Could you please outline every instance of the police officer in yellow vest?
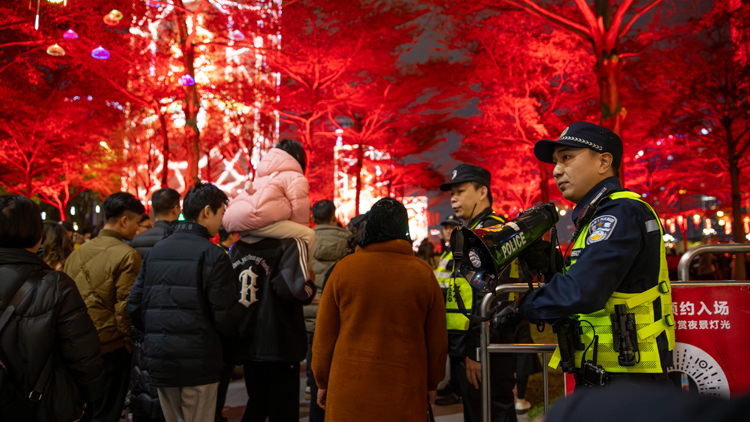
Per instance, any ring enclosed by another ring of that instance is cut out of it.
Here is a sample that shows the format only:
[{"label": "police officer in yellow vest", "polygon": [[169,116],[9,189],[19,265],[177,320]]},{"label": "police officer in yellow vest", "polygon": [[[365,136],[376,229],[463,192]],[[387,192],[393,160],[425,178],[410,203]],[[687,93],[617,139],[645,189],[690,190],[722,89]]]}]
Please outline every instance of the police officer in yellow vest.
[{"label": "police officer in yellow vest", "polygon": [[549,365],[554,367],[561,363],[564,369],[575,374],[577,387],[609,385],[623,379],[648,381],[652,382],[665,378],[665,368],[672,365],[672,352],[674,345],[674,319],[672,315],[671,290],[666,263],[662,228],[657,214],[639,195],[622,188],[617,176],[623,153],[622,141],[616,134],[595,124],[580,122],[568,126],[557,141],[541,140],[535,145],[534,152],[539,161],[555,164],[553,176],[564,198],[576,204],[572,216],[576,229],[571,244],[570,260],[561,272],[549,271],[549,258],[534,256],[540,252],[529,252],[522,255],[529,265],[545,273],[546,285],[523,298],[519,306],[519,314],[532,322],[545,321],[553,324],[558,337],[559,346]]},{"label": "police officer in yellow vest", "polygon": [[[466,422],[479,422],[481,418],[481,365],[478,361],[477,350],[479,346],[479,326],[469,321],[459,308],[455,293],[457,287],[468,313],[478,314],[478,309],[483,295],[474,292],[467,280],[458,275],[453,279],[453,264],[451,262],[437,270],[444,275],[450,274],[446,301],[446,314],[449,339],[449,354],[452,379],[458,380],[464,407],[464,418]],[[490,172],[478,166],[467,164],[460,164],[451,172],[451,180],[441,185],[441,191],[451,191],[451,205],[456,216],[466,221],[469,228],[474,229],[496,226],[506,223],[505,219],[494,214],[492,209],[491,178]],[[491,395],[493,422],[516,422],[516,418],[513,395],[515,363],[515,356],[506,354],[494,354],[491,358]],[[491,340],[495,343],[513,343],[515,327],[508,327],[500,330],[492,330]]]},{"label": "police officer in yellow vest", "polygon": [[[436,270],[436,277],[446,300],[447,298],[447,291],[451,283],[453,263],[453,255],[449,243],[450,237],[453,231],[462,224],[461,220],[454,215],[448,215],[440,224],[442,228],[443,244],[443,249],[438,266]],[[450,315],[448,318],[448,324],[450,327]]]}]

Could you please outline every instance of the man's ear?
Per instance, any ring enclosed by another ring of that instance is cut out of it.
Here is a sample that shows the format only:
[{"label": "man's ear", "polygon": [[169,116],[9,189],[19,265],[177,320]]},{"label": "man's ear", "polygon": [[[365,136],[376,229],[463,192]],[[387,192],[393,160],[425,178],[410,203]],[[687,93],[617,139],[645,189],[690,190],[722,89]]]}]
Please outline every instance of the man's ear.
[{"label": "man's ear", "polygon": [[604,153],[603,153],[599,156],[600,160],[600,166],[599,170],[600,174],[604,174],[608,172],[612,167],[613,159],[613,157],[611,153],[606,152]]},{"label": "man's ear", "polygon": [[129,218],[127,215],[127,213],[125,213],[119,218],[118,222],[121,228],[122,227],[126,227],[128,222]]},{"label": "man's ear", "polygon": [[212,212],[211,207],[210,205],[207,205],[202,209],[201,214],[202,214],[204,218],[208,218],[211,216]]},{"label": "man's ear", "polygon": [[485,186],[482,186],[480,189],[480,200],[482,200],[488,198],[489,188]]}]

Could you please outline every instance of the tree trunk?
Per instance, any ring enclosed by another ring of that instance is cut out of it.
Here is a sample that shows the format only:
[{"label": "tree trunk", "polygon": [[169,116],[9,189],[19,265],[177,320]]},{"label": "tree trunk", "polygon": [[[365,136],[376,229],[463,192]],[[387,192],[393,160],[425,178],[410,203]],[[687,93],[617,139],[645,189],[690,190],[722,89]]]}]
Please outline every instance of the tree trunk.
[{"label": "tree trunk", "polygon": [[[744,225],[742,219],[741,197],[740,188],[740,172],[738,166],[739,156],[738,158],[732,150],[729,162],[729,169],[731,182],[732,196],[733,237],[734,243],[745,243]],[[737,253],[735,263],[735,280],[747,280],[746,276],[745,253]]]},{"label": "tree trunk", "polygon": [[541,203],[545,203],[549,202],[549,193],[548,176],[546,168],[546,164],[542,162],[539,163],[540,175]]},{"label": "tree trunk", "polygon": [[[196,84],[185,86],[186,95],[183,110],[185,117],[185,127],[184,131],[187,156],[187,173],[185,178],[187,190],[199,182],[198,172],[200,132],[198,127],[197,120],[200,104],[197,95]],[[194,48],[188,32],[185,12],[176,12],[175,17],[182,46],[183,58],[185,69],[185,74],[190,75],[195,81],[194,60]]]},{"label": "tree trunk", "polygon": [[[626,112],[621,106],[620,97],[620,85],[622,74],[622,63],[616,54],[605,54],[596,66],[595,71],[598,80],[600,91],[601,115],[600,124],[604,127],[610,129],[622,139],[622,122],[625,118]],[[624,163],[621,163],[619,170],[619,175],[621,183],[624,188]],[[625,143],[623,139],[623,151],[627,151],[624,147]]]},{"label": "tree trunk", "polygon": [[356,183],[355,206],[355,214],[359,215],[361,191],[362,189],[362,177],[363,159],[364,155],[362,142],[357,145],[357,150],[356,175]]},{"label": "tree trunk", "polygon": [[167,128],[165,115],[161,111],[161,106],[157,101],[154,108],[158,115],[161,127],[163,142],[162,157],[163,155],[163,170],[161,178],[161,187],[168,187],[168,174],[169,170],[168,166],[170,157],[170,149],[169,145],[168,132]]}]

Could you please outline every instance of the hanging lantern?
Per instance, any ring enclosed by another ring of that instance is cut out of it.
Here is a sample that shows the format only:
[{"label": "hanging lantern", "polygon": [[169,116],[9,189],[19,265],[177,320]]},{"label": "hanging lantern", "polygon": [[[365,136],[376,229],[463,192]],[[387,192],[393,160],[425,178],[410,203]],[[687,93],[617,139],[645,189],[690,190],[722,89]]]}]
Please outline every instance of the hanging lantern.
[{"label": "hanging lantern", "polygon": [[725,234],[727,235],[731,234],[732,228],[732,226],[731,221],[727,220],[724,226],[725,228]]},{"label": "hanging lantern", "polygon": [[77,33],[71,29],[69,29],[63,34],[63,38],[67,40],[75,40],[79,38]]},{"label": "hanging lantern", "polygon": [[94,58],[100,60],[106,60],[110,58],[110,55],[109,51],[104,48],[100,46],[91,51],[91,56]]},{"label": "hanging lantern", "polygon": [[743,219],[745,234],[746,234],[750,232],[750,217],[746,217]]},{"label": "hanging lantern", "polygon": [[181,77],[179,81],[181,85],[186,86],[190,86],[195,85],[195,81],[191,75],[187,74],[186,74]]},{"label": "hanging lantern", "polygon": [[244,34],[240,31],[239,30],[235,30],[230,33],[229,38],[234,41],[241,41],[245,39],[245,38]]},{"label": "hanging lantern", "polygon": [[64,49],[57,44],[51,45],[53,46],[48,47],[46,51],[49,55],[57,57],[63,56],[66,54],[65,53]]},{"label": "hanging lantern", "polygon": [[677,217],[677,221],[679,226],[682,227],[684,221],[684,217],[681,215]]},{"label": "hanging lantern", "polygon": [[711,219],[707,218],[705,223],[706,227],[706,229],[712,229],[712,223]]},{"label": "hanging lantern", "polygon": [[676,232],[676,228],[674,223],[672,223],[669,225],[669,229],[670,233],[674,234]]},{"label": "hanging lantern", "polygon": [[701,218],[699,214],[695,214],[693,217],[693,221],[696,228],[698,228],[699,225],[701,221]]},{"label": "hanging lantern", "polygon": [[106,15],[105,15],[103,19],[104,23],[110,26],[114,26],[118,25],[120,21],[123,17],[122,13],[117,10],[114,9],[111,11]]}]

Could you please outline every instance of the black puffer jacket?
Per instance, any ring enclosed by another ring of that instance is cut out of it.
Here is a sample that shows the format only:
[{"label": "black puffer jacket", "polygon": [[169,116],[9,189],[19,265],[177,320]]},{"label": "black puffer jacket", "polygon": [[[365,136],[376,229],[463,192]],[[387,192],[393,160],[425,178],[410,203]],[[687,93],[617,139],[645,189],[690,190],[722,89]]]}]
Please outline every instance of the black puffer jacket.
[{"label": "black puffer jacket", "polygon": [[202,226],[193,222],[181,222],[175,228],[175,232],[159,243],[145,256],[140,273],[131,291],[127,307],[132,325],[144,333],[142,361],[148,371],[152,385],[160,387],[178,387],[204,385],[220,381],[223,363],[222,354],[222,337],[232,336],[234,326],[227,316],[229,308],[238,302],[238,293],[230,260],[225,252],[210,241],[208,231]]},{"label": "black puffer jacket", "polygon": [[[133,354],[130,383],[131,387],[131,409],[134,415],[140,420],[160,421],[164,419],[156,387],[150,384],[149,373],[143,364],[143,335],[136,327],[131,327],[131,336],[133,343]],[[156,243],[164,239],[171,234],[173,230],[172,223],[164,220],[155,221],[154,227],[135,237],[130,244],[143,258],[153,247]]]},{"label": "black puffer jacket", "polygon": [[128,244],[133,248],[143,257],[158,242],[169,236],[173,230],[172,223],[164,220],[158,220],[152,228],[134,237],[132,241]]},{"label": "black puffer jacket", "polygon": [[27,293],[0,336],[0,351],[14,385],[24,394],[31,391],[51,353],[53,357],[53,370],[35,416],[21,419],[39,422],[52,421],[68,422],[81,418],[81,404],[96,401],[101,397],[104,379],[98,334],[73,280],[62,272],[53,272],[37,255],[22,249],[0,249],[0,311],[4,309],[27,279],[41,271],[45,273],[40,282]]}]

